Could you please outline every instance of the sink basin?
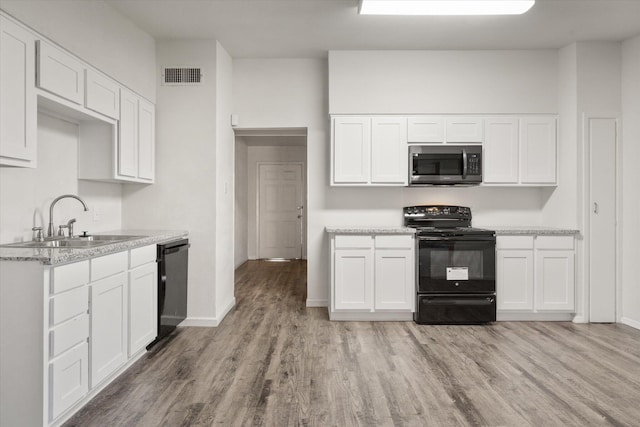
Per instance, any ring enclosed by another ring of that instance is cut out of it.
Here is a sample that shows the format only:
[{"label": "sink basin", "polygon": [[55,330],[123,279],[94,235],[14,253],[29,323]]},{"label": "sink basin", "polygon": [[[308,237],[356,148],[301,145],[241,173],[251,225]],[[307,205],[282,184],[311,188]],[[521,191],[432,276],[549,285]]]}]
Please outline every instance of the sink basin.
[{"label": "sink basin", "polygon": [[42,242],[30,241],[0,245],[0,247],[29,248],[88,248],[115,243],[135,239],[143,237],[141,236],[119,235],[90,235],[92,236],[84,237],[68,238],[56,240],[50,240]]}]

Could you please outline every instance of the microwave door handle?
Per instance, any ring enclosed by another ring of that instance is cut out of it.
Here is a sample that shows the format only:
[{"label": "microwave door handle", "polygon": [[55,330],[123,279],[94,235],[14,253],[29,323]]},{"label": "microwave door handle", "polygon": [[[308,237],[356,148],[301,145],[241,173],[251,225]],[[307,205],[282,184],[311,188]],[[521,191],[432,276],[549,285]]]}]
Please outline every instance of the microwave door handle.
[{"label": "microwave door handle", "polygon": [[465,148],[462,148],[462,159],[463,165],[462,178],[465,179],[467,174],[467,152]]}]

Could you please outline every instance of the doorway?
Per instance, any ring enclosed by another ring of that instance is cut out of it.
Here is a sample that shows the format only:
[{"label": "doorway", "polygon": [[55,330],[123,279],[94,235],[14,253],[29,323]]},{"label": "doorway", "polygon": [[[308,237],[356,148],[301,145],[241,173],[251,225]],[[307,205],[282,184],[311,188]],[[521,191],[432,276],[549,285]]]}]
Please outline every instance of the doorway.
[{"label": "doorway", "polygon": [[236,245],[235,264],[236,268],[248,260],[279,258],[286,259],[299,258],[306,259],[307,221],[307,128],[235,128],[236,159],[235,164],[235,227]]},{"label": "doorway", "polygon": [[584,115],[585,157],[585,216],[586,252],[585,256],[586,264],[585,272],[587,280],[589,322],[604,323],[616,322],[617,318],[619,272],[619,248],[620,236],[618,224],[618,218],[620,210],[619,184],[619,117],[612,115]]}]

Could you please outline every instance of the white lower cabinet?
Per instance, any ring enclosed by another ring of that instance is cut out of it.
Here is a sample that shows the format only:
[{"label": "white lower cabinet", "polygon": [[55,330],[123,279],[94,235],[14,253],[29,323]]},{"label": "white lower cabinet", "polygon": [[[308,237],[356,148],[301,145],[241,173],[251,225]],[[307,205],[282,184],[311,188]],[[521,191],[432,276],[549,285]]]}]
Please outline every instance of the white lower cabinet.
[{"label": "white lower cabinet", "polygon": [[91,305],[90,314],[91,320],[90,343],[91,367],[91,386],[95,387],[124,364],[127,359],[127,318],[126,314],[127,300],[127,277],[125,273],[121,273],[91,284]]},{"label": "white lower cabinet", "polygon": [[[0,261],[0,348],[0,369],[2,376],[0,383],[0,426],[59,425],[110,382],[145,351],[145,346],[155,339],[157,324],[157,285],[156,244],[53,267],[26,261]],[[21,328],[15,328],[15,319],[21,319]]]},{"label": "white lower cabinet", "polygon": [[343,235],[337,234],[331,236],[332,244],[331,298],[330,311],[330,320],[411,320],[415,305],[414,242],[412,235]]},{"label": "white lower cabinet", "polygon": [[497,270],[496,285],[498,320],[557,320],[558,316],[568,318],[575,312],[575,253],[573,236],[497,236]]}]

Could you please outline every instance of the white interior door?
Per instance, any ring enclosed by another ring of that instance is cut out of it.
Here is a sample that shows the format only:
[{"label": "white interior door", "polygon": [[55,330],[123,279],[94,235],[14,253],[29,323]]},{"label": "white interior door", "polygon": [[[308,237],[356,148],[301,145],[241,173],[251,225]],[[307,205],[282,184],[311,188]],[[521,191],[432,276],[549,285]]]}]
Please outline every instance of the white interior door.
[{"label": "white interior door", "polygon": [[589,146],[590,165],[589,188],[590,213],[589,218],[589,314],[591,322],[616,322],[616,160],[617,119],[613,118],[587,118],[587,139]]},{"label": "white interior door", "polygon": [[287,259],[302,258],[302,232],[303,208],[303,176],[301,163],[282,163],[278,164],[259,164],[258,179],[258,242],[259,258],[283,258]]}]

